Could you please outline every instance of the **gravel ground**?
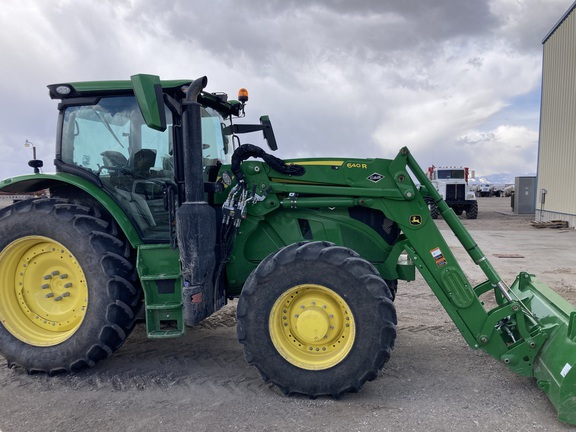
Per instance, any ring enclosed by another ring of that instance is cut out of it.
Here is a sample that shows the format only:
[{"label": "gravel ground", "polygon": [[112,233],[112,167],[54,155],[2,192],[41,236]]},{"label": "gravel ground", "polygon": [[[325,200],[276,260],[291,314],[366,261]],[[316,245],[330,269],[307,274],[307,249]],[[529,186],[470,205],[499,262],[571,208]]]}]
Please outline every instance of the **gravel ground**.
[{"label": "gravel ground", "polygon": [[[401,284],[396,302],[399,320],[397,342],[390,361],[375,381],[366,384],[359,393],[346,395],[339,400],[320,398],[286,397],[276,387],[262,383],[256,370],[244,362],[241,345],[235,339],[235,301],[179,339],[151,340],[146,338],[143,325],[139,325],[126,342],[114,356],[91,369],[72,375],[55,376],[29,375],[18,369],[0,368],[0,428],[2,432],[67,431],[93,430],[122,431],[194,430],[199,431],[277,431],[289,429],[295,431],[325,430],[336,431],[496,431],[523,430],[560,431],[574,429],[557,421],[554,409],[532,379],[518,376],[484,353],[469,348],[426,284],[420,277],[414,282]],[[531,216],[511,215],[508,198],[485,198],[481,200],[478,220],[462,220],[503,278],[513,278],[519,271],[529,270],[576,304],[576,262],[573,244],[576,239],[574,230],[536,230],[530,226]],[[475,268],[461,263],[472,282],[480,282],[481,276]],[[463,250],[448,233],[448,240],[458,258],[464,258]],[[439,219],[437,225],[444,232],[447,225]]]}]

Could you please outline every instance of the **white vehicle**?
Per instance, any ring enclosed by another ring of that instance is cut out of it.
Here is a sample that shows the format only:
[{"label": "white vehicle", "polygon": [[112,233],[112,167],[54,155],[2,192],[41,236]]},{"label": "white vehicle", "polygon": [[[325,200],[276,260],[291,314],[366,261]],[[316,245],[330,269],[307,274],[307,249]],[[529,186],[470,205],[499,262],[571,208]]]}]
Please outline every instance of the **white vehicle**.
[{"label": "white vehicle", "polygon": [[493,185],[487,183],[483,183],[479,185],[478,189],[478,193],[480,197],[491,197],[495,195],[495,190]]},{"label": "white vehicle", "polygon": [[[428,168],[428,176],[436,189],[447,203],[454,211],[458,215],[465,213],[467,219],[476,219],[478,214],[478,205],[475,194],[468,182],[469,174],[469,167],[437,167],[433,166]],[[435,203],[429,198],[428,203],[432,218],[437,219],[439,212]]]}]

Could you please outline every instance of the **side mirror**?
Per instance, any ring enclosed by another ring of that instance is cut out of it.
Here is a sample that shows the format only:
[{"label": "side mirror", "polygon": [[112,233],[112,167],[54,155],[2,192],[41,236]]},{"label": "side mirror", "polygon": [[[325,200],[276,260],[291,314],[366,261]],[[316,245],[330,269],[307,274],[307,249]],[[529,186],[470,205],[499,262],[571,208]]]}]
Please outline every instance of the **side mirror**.
[{"label": "side mirror", "polygon": [[131,76],[132,85],[139,106],[144,119],[148,127],[157,130],[162,131],[166,130],[167,125],[166,121],[164,103],[161,83],[159,76],[141,74]]},{"label": "side mirror", "polygon": [[253,132],[258,131],[263,131],[264,138],[267,142],[270,149],[274,151],[278,149],[270,119],[268,116],[260,116],[260,125],[254,124],[233,124],[231,130],[233,133],[240,134]]},{"label": "side mirror", "polygon": [[260,123],[263,127],[263,132],[264,138],[267,142],[270,149],[276,151],[278,148],[275,137],[271,122],[268,116],[260,116]]}]

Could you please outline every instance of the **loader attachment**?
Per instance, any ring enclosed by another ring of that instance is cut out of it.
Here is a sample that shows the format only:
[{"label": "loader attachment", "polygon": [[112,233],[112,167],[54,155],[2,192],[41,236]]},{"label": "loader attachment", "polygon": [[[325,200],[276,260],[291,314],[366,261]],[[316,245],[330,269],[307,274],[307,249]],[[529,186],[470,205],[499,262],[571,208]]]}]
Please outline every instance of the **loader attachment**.
[{"label": "loader attachment", "polygon": [[511,288],[513,295],[518,297],[538,322],[547,337],[534,361],[533,368],[533,375],[536,379],[538,387],[546,393],[557,411],[559,420],[569,423],[576,424],[576,367],[576,333],[576,308],[544,284],[540,282],[528,273],[521,273],[516,279]]},{"label": "loader attachment", "polygon": [[[411,155],[407,148],[403,148],[390,165],[390,176],[397,180],[397,185],[405,200],[386,207],[386,213],[400,225],[406,237],[406,250],[429,285],[470,346],[475,349],[483,350],[519,374],[536,379],[538,387],[546,393],[557,411],[559,420],[576,425],[576,308],[550,288],[528,273],[520,273],[510,287],[500,277],[454,212],[446,203]],[[423,198],[432,199],[447,224],[458,239],[474,263],[479,266],[488,279],[473,288],[468,281],[442,235],[428,213],[420,209],[428,204]],[[410,170],[420,183],[420,194],[412,190],[407,178],[406,167]],[[489,310],[479,296],[493,291],[496,306]]]}]

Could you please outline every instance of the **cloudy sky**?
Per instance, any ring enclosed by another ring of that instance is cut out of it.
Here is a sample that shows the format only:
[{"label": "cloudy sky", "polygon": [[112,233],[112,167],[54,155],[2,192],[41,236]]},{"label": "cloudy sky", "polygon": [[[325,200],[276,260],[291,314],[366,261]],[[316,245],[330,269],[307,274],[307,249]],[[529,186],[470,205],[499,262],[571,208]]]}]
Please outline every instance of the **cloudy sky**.
[{"label": "cloudy sky", "polygon": [[[134,73],[156,74],[165,79],[208,77],[208,91],[223,91],[235,98],[239,87],[246,87],[250,93],[246,119],[255,122],[262,113],[271,116],[282,157],[344,156],[393,158],[401,147],[407,144],[421,165],[464,165],[475,169],[478,175],[505,173],[516,175],[536,171],[543,39],[570,6],[572,0],[148,0],[3,0],[0,10],[0,42],[2,57],[0,88],[0,178],[31,172],[27,165],[32,150],[24,147],[26,139],[34,143],[45,162],[45,172],[52,171],[57,103],[49,99],[46,85],[58,82],[90,80],[127,79]],[[261,145],[260,135],[249,141]]]}]

